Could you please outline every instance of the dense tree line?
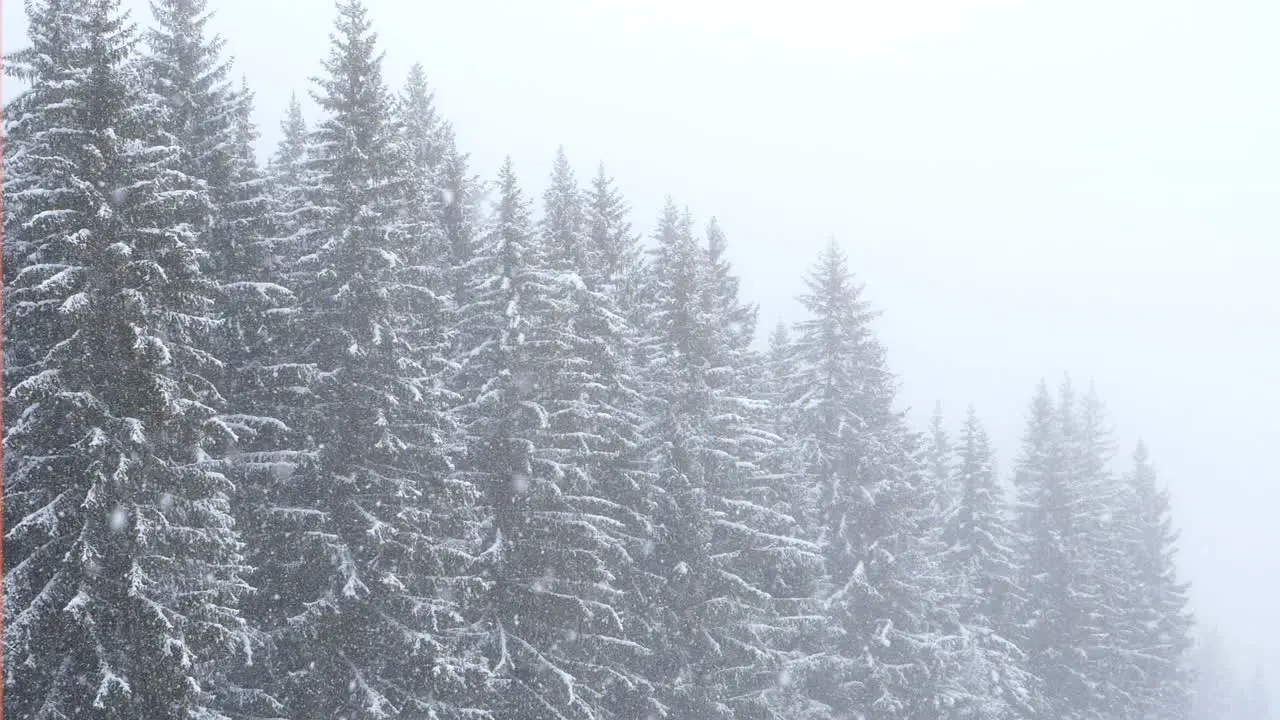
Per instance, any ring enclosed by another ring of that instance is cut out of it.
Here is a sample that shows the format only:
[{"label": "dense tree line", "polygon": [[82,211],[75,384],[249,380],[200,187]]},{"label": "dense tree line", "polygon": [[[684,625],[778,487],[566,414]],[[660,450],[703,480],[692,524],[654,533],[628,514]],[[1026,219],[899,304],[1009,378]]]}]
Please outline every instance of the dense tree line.
[{"label": "dense tree line", "polygon": [[263,166],[254,157],[253,94],[230,74],[220,39],[207,35],[208,0],[155,0],[151,29],[139,31],[113,0],[29,0],[30,47],[8,57],[8,70],[28,86],[6,109],[4,181],[5,486],[5,701],[11,718],[282,718],[906,720],[1191,718],[1187,589],[1175,576],[1169,502],[1141,445],[1120,474],[1102,401],[1064,383],[1035,391],[1009,494],[975,409],[952,440],[940,412],[928,433],[908,426],[862,289],[834,241],[815,259],[802,300],[807,318],[772,333],[767,351],[755,350],[756,310],[740,296],[723,231],[668,201],[648,238],[632,230],[628,207],[604,169],[584,185],[561,151],[540,202],[524,193],[510,159],[492,184],[475,177],[419,66],[397,93],[388,86],[367,12],[358,0],[340,0],[329,55],[311,93],[321,117],[309,128],[295,98],[278,149]]}]

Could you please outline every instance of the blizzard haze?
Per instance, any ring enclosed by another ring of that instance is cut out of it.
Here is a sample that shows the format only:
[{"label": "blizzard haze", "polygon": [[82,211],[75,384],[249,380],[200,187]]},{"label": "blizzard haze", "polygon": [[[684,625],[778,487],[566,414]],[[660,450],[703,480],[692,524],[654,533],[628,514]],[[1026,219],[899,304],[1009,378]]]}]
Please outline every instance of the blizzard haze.
[{"label": "blizzard haze", "polygon": [[[1079,387],[1095,382],[1117,425],[1121,463],[1141,435],[1174,496],[1175,518],[1183,529],[1181,560],[1202,626],[1219,626],[1246,674],[1258,660],[1280,670],[1273,588],[1280,586],[1280,526],[1274,517],[1280,479],[1268,457],[1280,434],[1276,279],[1280,265],[1280,95],[1273,90],[1280,61],[1280,4],[1257,0],[1024,2],[965,0],[778,4],[659,0],[646,3],[366,0],[387,55],[386,80],[397,87],[414,61],[424,63],[441,112],[453,122],[477,172],[490,179],[510,152],[531,194],[540,192],[560,143],[583,178],[603,161],[633,206],[636,227],[647,231],[669,193],[703,224],[713,214],[723,223],[746,295],[760,304],[762,336],[778,321],[797,319],[802,274],[830,236],[839,240],[883,317],[878,327],[920,427],[939,399],[955,426],[971,400],[995,435],[1004,470],[1012,463],[1034,384],[1070,372]],[[327,49],[332,3],[285,0],[216,0],[213,24],[256,92],[264,155],[274,144],[290,92],[304,97]],[[22,2],[4,3],[5,50],[26,44]],[[136,19],[149,22],[146,2],[132,0]]]}]

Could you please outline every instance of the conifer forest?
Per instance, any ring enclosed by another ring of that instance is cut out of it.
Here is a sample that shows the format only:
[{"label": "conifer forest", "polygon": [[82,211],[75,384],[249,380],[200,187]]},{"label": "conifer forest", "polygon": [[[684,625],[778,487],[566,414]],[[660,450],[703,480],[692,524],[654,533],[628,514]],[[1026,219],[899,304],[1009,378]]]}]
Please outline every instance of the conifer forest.
[{"label": "conifer forest", "polygon": [[[374,19],[360,0],[323,4],[334,17],[329,52],[280,122],[284,138],[269,157],[257,158],[252,68],[231,68],[224,42],[206,28],[212,0],[152,0],[152,17],[131,17],[116,0],[26,0],[30,44],[6,56],[6,72],[26,85],[4,110],[4,717],[20,720],[1266,720],[1266,708],[1247,710],[1233,679],[1211,674],[1176,563],[1179,536],[1168,493],[1145,446],[1118,447],[1104,400],[1085,383],[1057,377],[1026,390],[1023,441],[998,463],[979,408],[939,408],[931,427],[912,427],[898,401],[897,382],[856,267],[836,240],[810,262],[801,322],[761,329],[728,259],[731,242],[713,217],[693,217],[678,201],[632,210],[607,169],[579,178],[562,150],[541,197],[523,191],[512,159],[492,178],[475,174],[420,65],[404,78],[385,77]],[[308,92],[318,120],[303,119]]]}]

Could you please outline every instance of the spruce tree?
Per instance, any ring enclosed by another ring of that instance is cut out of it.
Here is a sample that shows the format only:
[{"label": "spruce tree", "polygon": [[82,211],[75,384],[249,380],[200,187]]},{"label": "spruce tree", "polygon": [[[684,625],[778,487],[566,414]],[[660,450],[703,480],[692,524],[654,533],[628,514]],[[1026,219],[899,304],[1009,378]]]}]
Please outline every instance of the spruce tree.
[{"label": "spruce tree", "polygon": [[1130,699],[1123,691],[1126,665],[1115,623],[1129,598],[1129,587],[1118,585],[1116,550],[1124,545],[1114,534],[1108,515],[1117,499],[1106,467],[1109,444],[1097,399],[1086,400],[1085,412],[1079,411],[1070,380],[1064,380],[1056,404],[1042,382],[1034,399],[1014,479],[1018,490],[1022,580],[1025,596],[1020,614],[1023,648],[1028,653],[1030,671],[1043,682],[1047,712],[1066,718],[1104,718],[1110,706],[1130,711]]},{"label": "spruce tree", "polygon": [[654,339],[647,380],[649,464],[656,476],[652,495],[654,548],[646,557],[645,608],[654,653],[650,665],[660,711],[679,717],[769,716],[786,658],[785,648],[795,630],[777,615],[772,573],[800,566],[813,567],[816,557],[794,528],[794,520],[763,502],[760,493],[771,491],[760,462],[769,445],[767,433],[753,424],[752,406],[745,398],[749,370],[755,363],[745,342],[753,330],[734,324],[740,318],[752,318],[755,312],[736,298],[730,275],[712,262],[714,255],[693,236],[690,218],[668,201],[657,231],[644,299],[649,302],[647,331]]},{"label": "spruce tree", "polygon": [[[279,342],[295,297],[286,287],[272,214],[276,206],[269,180],[257,163],[254,147],[259,135],[251,117],[254,98],[245,81],[235,89],[228,80],[228,63],[222,59],[223,39],[208,34],[207,23],[211,16],[206,0],[157,0],[151,4],[155,25],[147,34],[146,76],[154,94],[165,102],[164,128],[175,139],[179,157],[178,167],[191,184],[207,192],[212,211],[204,218],[189,216],[200,247],[206,251],[205,271],[217,286],[214,309],[220,325],[209,346],[220,362],[212,378],[226,402],[220,420],[227,432],[216,450],[237,491],[233,498],[237,525],[247,545],[247,559],[255,571],[249,578],[255,585],[260,579],[274,528],[265,490],[296,461],[297,438],[288,431],[290,388],[302,384],[295,367],[281,362]],[[273,713],[282,710],[278,702],[260,690],[269,684],[269,646],[258,653],[255,665],[235,674],[242,712]],[[256,621],[256,598],[250,598],[243,609]]]},{"label": "spruce tree", "polygon": [[[268,184],[270,207],[267,214],[267,234],[270,245],[266,254],[274,274],[280,277],[283,285],[295,294],[295,301],[290,305],[296,307],[296,291],[310,280],[310,268],[299,264],[299,258],[308,258],[316,251],[319,231],[324,223],[320,214],[322,208],[312,201],[320,191],[317,182],[320,176],[311,162],[311,134],[303,115],[302,106],[295,93],[291,98],[285,116],[280,124],[282,136],[264,171]],[[287,349],[283,340],[271,350],[282,359],[296,354]],[[277,320],[296,313],[294,309],[285,309],[273,313]],[[296,409],[305,403],[300,396],[286,404]],[[306,382],[282,384],[302,388]]]},{"label": "spruce tree", "polygon": [[[1087,671],[1097,699],[1096,715],[1107,718],[1116,712],[1139,717],[1142,710],[1143,663],[1146,647],[1133,636],[1135,610],[1143,604],[1144,589],[1134,579],[1134,559],[1129,549],[1132,532],[1129,526],[1134,500],[1131,486],[1111,470],[1116,448],[1106,410],[1094,387],[1089,387],[1074,418],[1064,418],[1074,429],[1074,436],[1068,432],[1069,447],[1068,474],[1077,498],[1073,511],[1078,534],[1076,553],[1079,560],[1074,592],[1085,605],[1085,626],[1089,633],[1086,653]],[[1063,383],[1062,413],[1070,406],[1070,380]]]},{"label": "spruce tree", "polygon": [[953,480],[953,467],[954,455],[950,437],[946,431],[942,405],[940,401],[936,403],[929,430],[930,441],[928,459],[928,467],[934,486],[942,491],[939,498],[944,504],[939,511],[947,512],[946,502],[950,499]]},{"label": "spruce tree", "polygon": [[381,60],[364,5],[354,0],[341,1],[330,51],[314,96],[324,115],[307,140],[305,203],[294,213],[315,225],[295,243],[289,276],[300,298],[287,336],[280,339],[311,383],[299,393],[302,404],[293,419],[309,450],[296,469],[271,488],[275,532],[267,555],[274,563],[261,574],[268,602],[259,609],[276,646],[277,694],[292,716],[364,718],[467,715],[485,681],[485,667],[464,637],[471,629],[459,610],[479,583],[465,572],[473,536],[468,509],[474,499],[470,488],[449,474],[448,454],[451,422],[435,382],[434,365],[446,328],[423,328],[433,318],[430,289],[421,287],[417,239],[405,231],[397,184],[403,176],[389,93],[381,80]]},{"label": "spruce tree", "polygon": [[785,530],[810,545],[810,563],[775,563],[767,584],[774,598],[773,613],[793,631],[792,636],[775,641],[775,648],[786,653],[777,684],[768,694],[769,712],[780,718],[828,717],[826,709],[806,694],[802,681],[805,667],[822,641],[827,628],[817,592],[822,578],[821,556],[817,554],[818,518],[820,514],[817,487],[809,483],[804,468],[804,448],[796,431],[796,414],[786,401],[793,368],[793,347],[788,326],[780,322],[769,336],[767,351],[760,357],[754,377],[752,397],[757,406],[753,419],[771,436],[769,445],[758,462],[764,474],[758,500],[794,522]]},{"label": "spruce tree", "polygon": [[869,718],[923,717],[936,710],[934,689],[940,686],[934,615],[940,605],[932,559],[932,533],[921,534],[921,523],[930,510],[924,469],[917,460],[915,441],[894,405],[895,383],[885,363],[884,349],[871,332],[872,313],[853,281],[843,252],[832,242],[823,252],[807,280],[809,292],[800,298],[810,317],[796,325],[795,360],[788,397],[797,419],[797,431],[805,448],[805,475],[820,490],[820,529],[818,541],[825,560],[823,596],[827,621],[832,630],[803,674],[810,696],[836,714],[854,712]]},{"label": "spruce tree", "polygon": [[[165,130],[166,111],[157,95],[144,90],[135,30],[115,0],[46,0],[28,3],[32,48],[10,57],[10,71],[31,84],[10,106],[5,169],[6,252],[15,269],[6,290],[6,334],[17,340],[23,360],[9,398],[15,421],[6,427],[6,708],[14,717],[153,718],[218,718],[228,700],[222,676],[232,664],[249,662],[253,643],[236,607],[247,590],[241,547],[229,512],[229,482],[210,462],[206,448],[217,439],[218,394],[208,376],[217,362],[204,350],[213,324],[213,285],[201,272],[202,255],[189,220],[209,217],[210,199],[182,170],[178,139]],[[58,314],[49,323],[40,315],[46,308]]]},{"label": "spruce tree", "polygon": [[717,333],[723,335],[729,347],[747,347],[753,341],[758,317],[758,310],[756,306],[743,303],[739,298],[740,279],[733,275],[727,257],[727,239],[714,216],[709,222],[706,233],[706,287],[704,291],[705,311],[709,317],[719,318],[723,324],[715,329]]},{"label": "spruce tree", "polygon": [[284,197],[291,195],[296,198],[301,195],[305,184],[308,130],[300,102],[295,93],[291,98],[285,117],[280,124],[281,138],[274,153],[270,158],[267,165],[267,173],[272,182],[272,188],[276,195],[278,210],[291,208],[303,204],[299,198],[288,202]]},{"label": "spruce tree", "polygon": [[948,513],[944,538],[947,548],[944,558],[948,577],[953,578],[957,589],[959,618],[973,653],[965,680],[972,702],[957,710],[972,717],[1015,718],[1034,716],[1038,690],[1036,679],[1026,670],[1026,656],[1015,643],[1019,635],[1016,612],[1022,597],[1015,534],[1007,516],[1007,508],[995,469],[993,453],[988,437],[971,404],[959,437],[953,486],[956,492],[955,502]]},{"label": "spruce tree", "polygon": [[637,587],[635,560],[646,550],[646,521],[642,493],[650,478],[641,466],[641,400],[632,357],[637,338],[616,293],[626,269],[615,254],[621,248],[594,243],[586,201],[562,147],[558,152],[545,195],[541,234],[547,268],[556,279],[554,304],[549,325],[554,346],[545,386],[548,417],[541,456],[559,475],[582,516],[596,531],[602,568],[608,578],[609,595],[605,601],[619,623],[593,635],[578,634],[579,647],[571,650],[583,658],[588,679],[606,691],[598,704],[603,714],[626,718],[640,712],[652,689],[638,667],[644,649],[627,635],[625,594]]},{"label": "spruce tree", "polygon": [[615,185],[614,179],[608,175],[602,164],[592,179],[585,201],[584,220],[600,278],[600,291],[606,294],[633,328],[642,328],[640,286],[643,279],[644,254],[639,235],[634,232],[628,219],[629,208]]},{"label": "spruce tree", "polygon": [[446,125],[440,130],[441,158],[438,168],[438,186],[442,196],[440,231],[445,246],[440,257],[445,259],[446,280],[455,314],[455,321],[451,357],[459,358],[480,342],[467,324],[471,306],[476,300],[473,293],[480,281],[481,265],[481,243],[489,189],[469,168],[469,156],[458,148],[451,128]]},{"label": "spruce tree", "polygon": [[189,177],[191,183],[205,189],[213,206],[208,218],[190,217],[206,256],[206,271],[219,288],[216,312],[226,326],[213,348],[226,365],[221,386],[232,402],[233,423],[245,435],[253,434],[253,425],[272,425],[274,419],[264,416],[254,423],[248,407],[236,407],[245,381],[239,376],[264,347],[251,337],[263,323],[265,313],[290,303],[290,293],[281,285],[268,226],[271,204],[268,182],[258,166],[253,147],[259,137],[252,121],[253,97],[246,84],[234,89],[228,78],[229,65],[221,58],[224,42],[219,36],[207,36],[207,24],[211,16],[207,0],[155,0],[151,5],[156,25],[146,35],[150,51],[146,59],[146,75],[153,93],[164,101],[164,130],[175,139],[179,152],[179,169]]},{"label": "spruce tree", "polygon": [[1133,466],[1127,478],[1135,504],[1130,521],[1136,531],[1130,550],[1136,576],[1131,579],[1138,596],[1133,599],[1135,614],[1130,617],[1128,642],[1139,669],[1140,686],[1135,691],[1138,716],[1182,720],[1191,717],[1193,683],[1189,662],[1193,621],[1188,608],[1187,585],[1178,580],[1175,564],[1178,534],[1172,524],[1168,491],[1159,485],[1144,443],[1139,442],[1133,456]]},{"label": "spruce tree", "polygon": [[[441,313],[452,314],[452,304],[449,289],[445,284],[447,264],[441,262],[446,246],[442,225],[443,213],[446,194],[441,187],[440,166],[446,148],[442,146],[444,126],[434,106],[434,94],[427,85],[425,73],[421,65],[415,64],[411,69],[405,87],[394,105],[392,119],[396,130],[397,166],[402,230],[412,239],[412,265],[418,270],[417,286],[431,291],[432,297],[421,299]],[[433,324],[444,323],[448,326],[453,322],[451,316],[438,318]]]},{"label": "spruce tree", "polygon": [[492,586],[482,606],[494,636],[490,651],[495,670],[492,710],[498,717],[518,712],[529,718],[622,716],[621,698],[646,694],[626,659],[634,645],[625,639],[616,579],[629,566],[629,552],[616,505],[608,500],[610,456],[619,446],[614,434],[622,429],[607,402],[615,395],[606,345],[610,329],[594,311],[596,298],[582,278],[591,273],[579,195],[562,155],[546,197],[547,213],[540,232],[535,228],[509,159],[499,175],[499,197],[492,229],[482,241],[467,322],[478,344],[467,353],[464,417],[468,438],[466,477],[483,490],[490,521],[483,560]]},{"label": "spruce tree", "polygon": [[[811,543],[817,540],[818,495],[816,487],[806,482],[803,459],[804,450],[797,431],[797,414],[787,401],[795,365],[793,356],[794,348],[789,327],[784,323],[778,323],[769,337],[767,350],[759,359],[752,397],[757,404],[756,420],[761,428],[771,435],[771,441],[761,464],[768,474],[768,482],[774,489],[773,501],[781,512],[794,519],[799,537]],[[819,578],[814,576],[794,585],[792,597],[811,597],[815,589],[810,584]]]}]

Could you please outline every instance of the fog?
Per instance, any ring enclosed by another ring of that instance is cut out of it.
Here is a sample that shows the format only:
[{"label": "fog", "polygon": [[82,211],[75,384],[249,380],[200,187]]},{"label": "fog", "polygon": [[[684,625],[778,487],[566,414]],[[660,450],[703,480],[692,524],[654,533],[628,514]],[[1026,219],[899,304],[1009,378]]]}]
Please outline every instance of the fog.
[{"label": "fog", "polygon": [[[1182,538],[1181,561],[1202,626],[1219,626],[1245,672],[1258,660],[1280,670],[1280,629],[1271,592],[1280,582],[1280,526],[1273,517],[1279,477],[1268,458],[1277,436],[1280,300],[1270,288],[1280,266],[1280,96],[1274,91],[1280,5],[1236,0],[1041,3],[973,0],[765,4],[661,0],[645,3],[368,0],[386,53],[388,81],[398,86],[412,61],[424,63],[440,110],[452,120],[479,173],[489,178],[511,153],[530,193],[540,191],[560,143],[583,176],[602,161],[616,178],[646,231],[668,193],[703,221],[713,214],[722,222],[745,293],[761,306],[761,332],[800,315],[795,301],[805,269],[829,237],[839,239],[882,316],[879,326],[908,404],[921,426],[938,400],[956,423],[970,400],[990,425],[1006,470],[1016,453],[1026,405],[1037,380],[1070,373],[1079,385],[1095,383],[1117,426],[1122,460],[1141,435],[1172,491]],[[255,91],[264,152],[274,145],[291,91],[304,97],[327,45],[333,10],[328,2],[217,0],[214,24]],[[11,50],[26,41],[21,2],[4,4],[4,45]],[[131,3],[140,22],[148,19],[145,1]]]}]

